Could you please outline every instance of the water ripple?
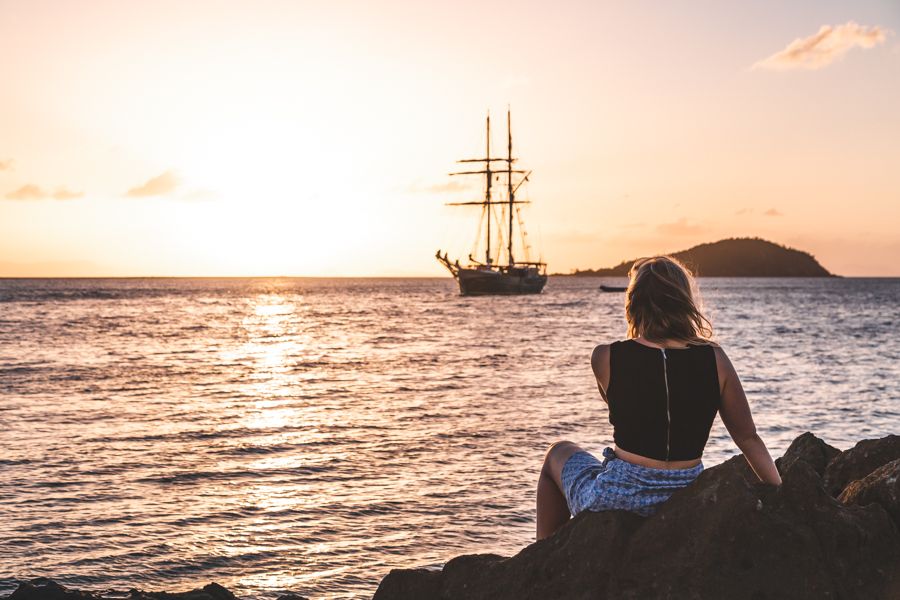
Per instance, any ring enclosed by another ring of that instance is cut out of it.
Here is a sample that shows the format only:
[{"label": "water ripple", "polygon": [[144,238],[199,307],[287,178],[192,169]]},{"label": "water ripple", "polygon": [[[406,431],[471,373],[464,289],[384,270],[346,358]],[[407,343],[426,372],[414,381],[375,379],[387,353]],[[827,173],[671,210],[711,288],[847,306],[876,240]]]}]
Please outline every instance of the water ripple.
[{"label": "water ripple", "polygon": [[[70,585],[100,589],[188,589],[215,579],[247,598],[273,598],[290,590],[311,597],[368,598],[389,568],[414,565],[437,567],[459,553],[488,552],[511,554],[534,538],[534,485],[548,444],[570,438],[597,452],[611,442],[606,410],[591,378],[589,359],[593,345],[624,337],[622,295],[598,293],[599,279],[553,278],[543,295],[524,298],[462,298],[446,279],[0,280],[0,566],[0,595],[11,592],[18,580],[44,575]],[[705,279],[700,285],[721,341],[741,374],[760,431],[776,456],[800,433],[810,428],[838,448],[895,431],[900,418],[900,340],[895,331],[900,319],[900,279],[750,280]],[[714,465],[738,452],[717,420],[703,461]]]}]

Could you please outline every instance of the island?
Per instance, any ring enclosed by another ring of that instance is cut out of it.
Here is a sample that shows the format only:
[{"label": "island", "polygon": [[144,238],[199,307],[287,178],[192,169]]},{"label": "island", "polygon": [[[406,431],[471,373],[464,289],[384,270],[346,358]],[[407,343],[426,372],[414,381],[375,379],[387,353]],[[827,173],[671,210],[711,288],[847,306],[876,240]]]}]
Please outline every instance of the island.
[{"label": "island", "polygon": [[[697,276],[714,277],[837,277],[822,266],[810,253],[788,247],[759,238],[730,238],[710,243],[701,244],[669,255],[685,263]],[[580,276],[627,277],[634,260],[627,260],[613,267],[596,269],[578,270],[566,275]]]}]

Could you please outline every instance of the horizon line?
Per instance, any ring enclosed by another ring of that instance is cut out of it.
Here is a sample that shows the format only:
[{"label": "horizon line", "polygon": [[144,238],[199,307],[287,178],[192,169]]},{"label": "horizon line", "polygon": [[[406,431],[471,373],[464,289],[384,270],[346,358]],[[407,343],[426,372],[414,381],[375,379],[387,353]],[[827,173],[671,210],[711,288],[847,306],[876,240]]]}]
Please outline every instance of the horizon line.
[{"label": "horizon line", "polygon": [[[196,275],[157,275],[143,276],[139,275],[117,276],[8,276],[0,275],[0,280],[127,280],[150,279],[170,279],[189,280],[204,279],[209,280],[226,279],[346,279],[445,279],[452,282],[454,277],[430,275],[279,275]],[[829,276],[696,276],[697,279],[876,279],[900,279],[900,275],[839,275],[833,274]],[[570,273],[553,273],[548,277],[615,279],[627,279],[628,276],[575,275]]]}]

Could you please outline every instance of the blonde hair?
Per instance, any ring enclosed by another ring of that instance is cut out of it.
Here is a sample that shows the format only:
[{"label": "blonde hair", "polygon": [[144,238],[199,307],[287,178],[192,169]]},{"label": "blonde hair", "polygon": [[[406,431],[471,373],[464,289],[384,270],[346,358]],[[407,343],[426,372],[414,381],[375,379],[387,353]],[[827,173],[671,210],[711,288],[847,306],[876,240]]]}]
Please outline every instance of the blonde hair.
[{"label": "blonde hair", "polygon": [[695,280],[689,269],[678,260],[668,256],[657,256],[636,260],[629,273],[630,279],[626,292],[625,309],[629,339],[641,336],[650,341],[678,340],[691,344],[710,344],[713,333],[712,323],[701,311]]}]

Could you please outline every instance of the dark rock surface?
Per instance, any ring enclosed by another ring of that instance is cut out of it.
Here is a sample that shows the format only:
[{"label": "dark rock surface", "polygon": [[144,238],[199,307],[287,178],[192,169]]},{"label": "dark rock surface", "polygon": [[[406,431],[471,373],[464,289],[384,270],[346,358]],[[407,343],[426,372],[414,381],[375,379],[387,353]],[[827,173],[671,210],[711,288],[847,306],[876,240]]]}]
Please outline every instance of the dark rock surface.
[{"label": "dark rock surface", "polygon": [[49,579],[43,578],[37,578],[30,581],[22,583],[8,598],[10,600],[92,600],[98,597],[94,594],[89,592],[74,590],[70,590],[59,584]]},{"label": "dark rock surface", "polygon": [[[798,461],[806,462],[820,477],[824,476],[827,467],[834,459],[840,455],[841,451],[829,445],[811,433],[807,432],[797,437],[790,445],[784,456],[775,461],[780,473],[786,472]],[[744,460],[743,462],[750,473],[749,466]]]},{"label": "dark rock surface", "polygon": [[[106,598],[111,598],[133,600],[236,600],[235,595],[225,587],[215,583],[210,583],[202,588],[184,592],[150,592],[131,588],[127,594],[112,592],[92,592],[69,589],[50,579],[44,578],[37,578],[20,584],[5,600],[100,600]],[[304,597],[291,594],[282,597],[277,600],[309,600]]]},{"label": "dark rock surface", "polygon": [[852,505],[864,505],[876,503],[882,506],[893,519],[896,525],[900,528],[900,458],[880,467],[864,478],[850,483],[839,496],[839,500],[845,504]]},{"label": "dark rock surface", "polygon": [[838,496],[845,487],[851,482],[865,477],[881,466],[900,458],[900,435],[891,435],[880,439],[864,440],[858,443],[851,449],[844,452],[829,463],[823,477],[826,490],[832,495]]},{"label": "dark rock surface", "polygon": [[[654,516],[646,519],[621,511],[582,513],[549,538],[530,545],[511,558],[488,555],[460,556],[448,562],[442,571],[395,570],[386,576],[376,592],[375,600],[414,599],[670,599],[900,599],[900,534],[892,516],[898,513],[897,473],[900,461],[878,463],[890,441],[866,445],[868,452],[853,450],[842,453],[808,433],[797,438],[777,463],[785,483],[779,488],[760,484],[741,455],[703,472],[693,484],[675,494]],[[822,478],[831,470],[835,479],[857,475],[840,501],[827,491]]]}]

